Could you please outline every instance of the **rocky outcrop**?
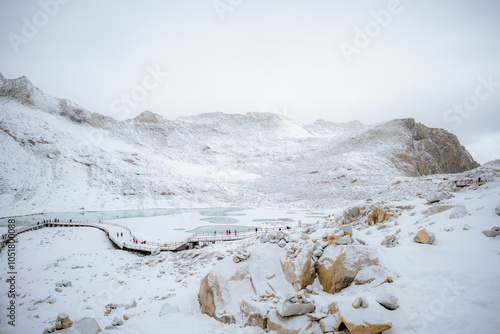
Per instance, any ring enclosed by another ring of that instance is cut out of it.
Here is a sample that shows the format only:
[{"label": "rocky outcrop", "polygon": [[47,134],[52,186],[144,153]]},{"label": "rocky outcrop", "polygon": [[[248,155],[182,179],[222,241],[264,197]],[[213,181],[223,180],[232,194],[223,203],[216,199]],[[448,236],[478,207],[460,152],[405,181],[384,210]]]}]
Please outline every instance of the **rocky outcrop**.
[{"label": "rocky outcrop", "polygon": [[359,246],[349,245],[347,246],[328,246],[325,250],[317,265],[317,271],[319,280],[322,285],[325,292],[332,293],[336,293],[349,286],[354,280],[360,270],[368,266],[378,265],[378,259],[374,250],[365,246]]},{"label": "rocky outcrop", "polygon": [[394,152],[394,163],[397,168],[405,172],[410,176],[414,176],[445,173],[460,173],[480,166],[460,143],[457,137],[443,129],[434,128],[430,128],[410,118],[391,121],[389,125],[400,126],[406,136],[406,149],[398,152]]},{"label": "rocky outcrop", "polygon": [[431,232],[429,232],[424,229],[423,230],[419,230],[415,236],[414,239],[415,242],[425,244],[432,244],[435,240],[435,234]]},{"label": "rocky outcrop", "polygon": [[316,276],[316,271],[315,264],[312,260],[312,251],[304,251],[300,249],[294,249],[296,250],[289,251],[283,261],[280,259],[282,270],[287,281],[293,285],[296,291],[302,290],[307,286],[313,283]]}]

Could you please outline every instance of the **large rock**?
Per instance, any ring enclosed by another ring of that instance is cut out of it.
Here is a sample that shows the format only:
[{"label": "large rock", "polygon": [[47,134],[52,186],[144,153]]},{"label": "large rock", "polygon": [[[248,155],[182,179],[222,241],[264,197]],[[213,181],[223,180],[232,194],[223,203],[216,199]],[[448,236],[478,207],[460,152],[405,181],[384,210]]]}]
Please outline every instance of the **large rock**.
[{"label": "large rock", "polygon": [[[254,307],[258,304],[252,304],[252,301],[264,301],[275,298],[273,288],[270,281],[265,277],[266,271],[261,268],[257,268],[248,261],[236,264],[229,257],[217,263],[211,272],[202,279],[198,297],[202,313],[206,314],[225,324],[241,323],[241,308],[246,309],[246,304]],[[269,303],[261,303],[262,307],[258,308],[258,312],[264,319],[271,304]],[[278,283],[288,288],[289,292],[293,289],[287,283],[282,275],[280,279],[273,279]],[[274,265],[278,266],[278,259],[275,257]],[[249,311],[248,315],[251,316],[254,312]]]},{"label": "large rock", "polygon": [[307,286],[313,283],[316,276],[316,271],[315,264],[312,260],[312,254],[311,250],[306,251],[302,251],[299,249],[292,253],[288,253],[283,261],[280,259],[282,270],[284,274],[287,281],[293,285],[296,291],[302,290]]},{"label": "large rock", "polygon": [[292,295],[286,297],[282,304],[276,308],[277,312],[283,317],[296,316],[314,312],[315,308],[314,303],[310,300],[299,297]]},{"label": "large rock", "polygon": [[243,300],[240,304],[240,312],[244,326],[256,326],[266,330],[267,327],[267,311],[263,312],[258,306],[250,303]]},{"label": "large rock", "polygon": [[457,205],[452,211],[450,215],[450,219],[456,219],[461,218],[467,215],[468,213],[468,212],[465,206],[461,205]]},{"label": "large rock", "polygon": [[368,266],[378,265],[378,259],[374,250],[365,246],[359,246],[350,245],[346,246],[328,246],[325,250],[317,265],[318,278],[323,287],[324,291],[331,293],[336,293],[349,286],[354,280],[360,270]]},{"label": "large rock", "polygon": [[56,331],[57,334],[83,334],[81,333],[90,334],[96,334],[101,332],[101,328],[95,319],[90,317],[85,317],[80,320],[73,323],[71,327],[64,329]]},{"label": "large rock", "polygon": [[425,244],[432,244],[435,240],[435,234],[431,232],[429,232],[424,229],[423,230],[419,230],[417,234],[415,235],[414,240],[415,242]]},{"label": "large rock", "polygon": [[376,302],[383,306],[385,308],[389,310],[395,310],[399,307],[398,300],[386,287],[382,285],[377,288],[376,295]]}]

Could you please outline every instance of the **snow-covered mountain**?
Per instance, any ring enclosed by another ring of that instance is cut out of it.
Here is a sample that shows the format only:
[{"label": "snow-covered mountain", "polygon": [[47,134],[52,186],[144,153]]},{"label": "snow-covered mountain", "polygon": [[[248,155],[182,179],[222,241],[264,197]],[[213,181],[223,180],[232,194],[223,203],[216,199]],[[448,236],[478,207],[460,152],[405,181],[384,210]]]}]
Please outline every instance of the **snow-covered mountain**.
[{"label": "snow-covered mountain", "polygon": [[378,200],[401,198],[442,187],[442,183],[423,182],[416,176],[440,173],[460,173],[479,166],[454,135],[440,129],[433,129],[409,119],[395,120],[368,126],[356,121],[343,124],[320,120],[306,126],[284,115],[264,113],[250,113],[243,115],[211,113],[168,120],[147,110],[131,120],[120,121],[89,111],[67,100],[51,97],[35,87],[26,77],[7,79],[0,74],[0,133],[2,158],[0,172],[0,217],[37,212],[167,207],[243,205],[253,207],[261,206],[288,207],[339,207],[348,202],[365,200],[377,195]]}]

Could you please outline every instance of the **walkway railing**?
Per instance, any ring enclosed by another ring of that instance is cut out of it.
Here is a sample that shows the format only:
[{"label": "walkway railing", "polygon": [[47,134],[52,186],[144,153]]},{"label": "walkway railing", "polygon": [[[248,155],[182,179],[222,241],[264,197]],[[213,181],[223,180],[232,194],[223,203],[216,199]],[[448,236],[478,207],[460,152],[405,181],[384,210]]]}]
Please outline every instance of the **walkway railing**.
[{"label": "walkway railing", "polygon": [[[3,239],[0,245],[0,250],[12,239],[16,236],[25,232],[37,230],[46,227],[90,227],[97,228],[105,232],[108,237],[118,248],[152,253],[159,248],[162,251],[174,251],[181,250],[200,243],[210,243],[240,240],[257,236],[258,234],[254,229],[244,232],[240,232],[229,234],[195,233],[183,241],[169,243],[149,242],[145,242],[146,247],[141,244],[129,243],[123,242],[115,237],[105,225],[114,226],[128,231],[133,239],[139,240],[128,227],[114,223],[106,222],[84,221],[72,222],[68,221],[45,222],[34,225],[17,228],[13,233],[9,235],[7,239]],[[258,228],[259,232],[282,231],[286,231],[300,226],[294,226],[292,227],[272,227]]]}]

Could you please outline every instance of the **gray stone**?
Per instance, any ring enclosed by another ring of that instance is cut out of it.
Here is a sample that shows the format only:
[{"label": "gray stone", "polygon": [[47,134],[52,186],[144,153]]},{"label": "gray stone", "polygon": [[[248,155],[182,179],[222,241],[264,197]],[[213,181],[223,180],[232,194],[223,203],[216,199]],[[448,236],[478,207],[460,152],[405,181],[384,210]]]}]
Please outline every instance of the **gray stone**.
[{"label": "gray stone", "polygon": [[500,235],[500,231],[496,231],[492,229],[493,230],[490,230],[482,231],[483,234],[488,237],[493,237],[493,238]]},{"label": "gray stone", "polygon": [[283,239],[282,239],[277,243],[279,247],[283,248],[286,244],[286,241]]},{"label": "gray stone", "polygon": [[58,287],[57,288],[56,286],[55,291],[60,292],[64,291],[61,289],[63,288]]},{"label": "gray stone", "polygon": [[500,215],[500,203],[495,209],[496,214],[499,215]]},{"label": "gray stone", "polygon": [[72,286],[72,282],[70,281],[63,281],[62,284],[64,287],[70,287]]}]

